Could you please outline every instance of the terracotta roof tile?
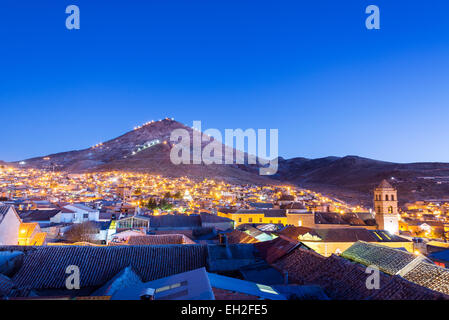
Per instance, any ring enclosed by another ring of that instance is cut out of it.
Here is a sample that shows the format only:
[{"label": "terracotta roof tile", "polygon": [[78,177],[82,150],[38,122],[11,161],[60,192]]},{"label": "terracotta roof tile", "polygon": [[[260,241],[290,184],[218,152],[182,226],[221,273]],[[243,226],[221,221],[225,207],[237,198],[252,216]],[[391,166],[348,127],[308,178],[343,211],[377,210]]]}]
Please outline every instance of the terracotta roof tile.
[{"label": "terracotta roof tile", "polygon": [[301,248],[297,248],[291,252],[277,261],[274,265],[275,268],[281,271],[287,271],[289,280],[293,281],[295,283],[300,284],[304,284],[304,279],[310,275],[315,269],[321,263],[326,260],[326,258],[313,251]]},{"label": "terracotta roof tile", "polygon": [[[305,278],[305,284],[312,284],[321,286],[330,298],[338,300],[361,300],[366,299],[373,294],[373,291],[367,288],[366,282],[369,276],[369,274],[365,272],[366,268],[358,264],[354,264],[347,260],[337,256],[333,255],[325,259],[323,263],[319,264],[311,274]],[[380,273],[380,287],[389,282],[390,277],[384,273]]]},{"label": "terracotta roof tile", "polygon": [[404,278],[419,285],[445,294],[449,294],[449,269],[443,268],[436,265],[425,262],[420,262],[418,265],[404,275]]},{"label": "terracotta roof tile", "polygon": [[369,299],[376,300],[447,300],[449,297],[445,295],[440,293],[423,287],[406,280],[398,276],[394,276],[387,284],[383,286],[378,290],[377,289]]},{"label": "terracotta roof tile", "polygon": [[255,246],[259,251],[262,257],[270,264],[275,262],[282,257],[299,245],[299,241],[294,241],[287,238],[283,238],[282,236],[273,240],[257,243],[256,242]]}]

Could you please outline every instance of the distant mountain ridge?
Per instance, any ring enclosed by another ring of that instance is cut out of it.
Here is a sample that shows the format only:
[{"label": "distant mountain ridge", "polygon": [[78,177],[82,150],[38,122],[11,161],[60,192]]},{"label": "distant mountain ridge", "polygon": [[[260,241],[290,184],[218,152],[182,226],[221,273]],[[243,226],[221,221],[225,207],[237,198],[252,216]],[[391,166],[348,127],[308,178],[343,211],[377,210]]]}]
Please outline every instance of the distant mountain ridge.
[{"label": "distant mountain ridge", "polygon": [[449,163],[409,163],[405,164],[388,162],[353,156],[329,157],[314,159],[299,158],[287,159],[279,158],[279,171],[276,178],[306,187],[310,187],[336,196],[349,201],[361,200],[368,205],[372,203],[372,191],[381,180],[388,179],[393,186],[398,189],[398,197],[401,203],[409,201],[428,199],[449,199]]},{"label": "distant mountain ridge", "polygon": [[[259,176],[258,165],[207,165],[203,163],[198,165],[174,165],[170,160],[170,151],[172,147],[170,140],[171,132],[176,129],[186,129],[192,137],[193,129],[169,118],[159,121],[154,121],[125,134],[91,148],[54,154],[25,160],[26,166],[76,172],[110,171],[117,170],[142,172],[173,177],[185,176],[202,179],[209,178],[243,184],[269,184],[290,183],[335,196],[349,202],[371,205],[373,188],[383,179],[388,179],[398,190],[398,197],[401,203],[416,200],[449,198],[449,163],[415,163],[403,164],[388,162],[353,156],[309,159],[300,157],[289,159],[278,158],[278,173],[274,176]],[[223,155],[228,147],[222,145]],[[241,152],[233,149],[234,154]]]}]

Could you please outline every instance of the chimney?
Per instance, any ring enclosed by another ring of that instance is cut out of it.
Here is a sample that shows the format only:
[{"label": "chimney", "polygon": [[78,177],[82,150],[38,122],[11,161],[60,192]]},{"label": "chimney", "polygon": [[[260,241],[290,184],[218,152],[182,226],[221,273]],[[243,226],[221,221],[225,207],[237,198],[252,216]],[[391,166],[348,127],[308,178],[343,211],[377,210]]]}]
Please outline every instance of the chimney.
[{"label": "chimney", "polygon": [[140,300],[149,301],[150,301],[154,300],[155,290],[156,289],[150,288],[145,288],[140,295]]}]

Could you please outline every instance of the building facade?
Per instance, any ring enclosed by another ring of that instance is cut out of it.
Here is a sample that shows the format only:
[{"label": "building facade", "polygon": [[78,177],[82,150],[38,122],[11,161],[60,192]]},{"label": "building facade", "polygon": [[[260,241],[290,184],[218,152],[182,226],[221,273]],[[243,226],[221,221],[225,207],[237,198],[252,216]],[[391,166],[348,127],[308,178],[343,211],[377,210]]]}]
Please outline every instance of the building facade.
[{"label": "building facade", "polygon": [[385,230],[393,234],[399,234],[399,217],[397,195],[397,191],[389,182],[384,179],[380,184],[374,191],[374,209],[376,214],[375,217],[377,225],[379,230]]}]

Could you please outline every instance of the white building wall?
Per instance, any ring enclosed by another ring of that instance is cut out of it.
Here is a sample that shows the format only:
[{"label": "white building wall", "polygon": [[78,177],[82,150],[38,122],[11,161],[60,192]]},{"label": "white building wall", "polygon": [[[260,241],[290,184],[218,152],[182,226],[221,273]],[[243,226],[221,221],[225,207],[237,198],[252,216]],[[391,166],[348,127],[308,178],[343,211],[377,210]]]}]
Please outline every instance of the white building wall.
[{"label": "white building wall", "polygon": [[[74,206],[69,205],[64,208],[66,208],[74,212],[73,215],[73,223],[82,223],[88,221],[99,221],[99,211],[87,211]],[[87,218],[83,218],[85,214],[87,214]],[[64,222],[66,221],[62,221],[60,222]]]},{"label": "white building wall", "polygon": [[13,209],[10,209],[0,224],[0,245],[18,245],[18,238],[21,221],[15,213]]}]

